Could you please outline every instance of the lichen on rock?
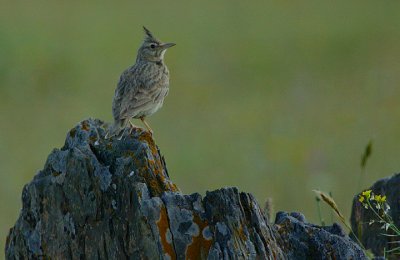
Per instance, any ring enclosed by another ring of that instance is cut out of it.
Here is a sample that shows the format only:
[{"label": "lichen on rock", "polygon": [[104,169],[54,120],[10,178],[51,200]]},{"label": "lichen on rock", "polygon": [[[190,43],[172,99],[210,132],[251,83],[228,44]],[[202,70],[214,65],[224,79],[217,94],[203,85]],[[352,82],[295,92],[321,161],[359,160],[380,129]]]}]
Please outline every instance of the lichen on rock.
[{"label": "lichen on rock", "polygon": [[[346,236],[328,228],[318,227],[288,216],[279,216],[277,224],[271,224],[251,194],[240,192],[235,188],[225,188],[209,192],[204,197],[196,193],[189,195],[182,194],[176,185],[170,180],[164,159],[154,141],[151,134],[139,128],[126,131],[121,141],[116,138],[105,139],[107,124],[95,119],[86,119],[68,132],[64,146],[60,149],[54,149],[49,156],[44,167],[23,190],[22,197],[23,206],[15,226],[11,229],[7,239],[5,251],[7,259],[35,259],[39,258],[62,259],[250,259],[280,259],[291,258],[304,254],[313,257],[311,241],[318,240],[318,248],[324,252],[330,252],[330,256],[362,258],[363,254],[359,247]],[[303,248],[294,246],[296,242],[309,244],[308,253],[302,252]]]}]

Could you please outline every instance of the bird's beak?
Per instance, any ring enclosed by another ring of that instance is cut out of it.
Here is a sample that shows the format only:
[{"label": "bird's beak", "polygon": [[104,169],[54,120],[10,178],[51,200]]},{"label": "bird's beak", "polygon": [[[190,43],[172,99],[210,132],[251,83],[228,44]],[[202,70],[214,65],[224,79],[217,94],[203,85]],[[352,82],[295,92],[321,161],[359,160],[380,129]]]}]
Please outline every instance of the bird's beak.
[{"label": "bird's beak", "polygon": [[176,45],[175,43],[164,43],[160,45],[160,47],[162,50],[167,49]]}]

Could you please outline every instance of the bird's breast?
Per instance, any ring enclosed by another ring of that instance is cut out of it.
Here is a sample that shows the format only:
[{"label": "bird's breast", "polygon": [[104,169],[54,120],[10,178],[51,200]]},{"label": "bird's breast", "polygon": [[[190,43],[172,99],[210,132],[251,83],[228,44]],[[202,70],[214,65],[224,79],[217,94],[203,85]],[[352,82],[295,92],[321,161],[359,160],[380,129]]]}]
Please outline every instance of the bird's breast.
[{"label": "bird's breast", "polygon": [[148,88],[155,88],[153,87],[161,88],[168,87],[169,83],[169,72],[166,66],[160,66],[156,65],[154,66],[150,66],[148,70],[148,72],[143,74],[143,81],[144,85]]}]

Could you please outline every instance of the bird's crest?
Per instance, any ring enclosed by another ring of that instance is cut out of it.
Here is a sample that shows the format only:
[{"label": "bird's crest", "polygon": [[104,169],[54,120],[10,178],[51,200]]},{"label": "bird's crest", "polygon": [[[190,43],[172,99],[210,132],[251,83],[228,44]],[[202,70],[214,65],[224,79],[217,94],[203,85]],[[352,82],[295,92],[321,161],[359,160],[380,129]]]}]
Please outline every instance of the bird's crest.
[{"label": "bird's crest", "polygon": [[148,30],[144,25],[143,28],[146,35],[145,41],[160,42],[150,31],[151,30]]}]

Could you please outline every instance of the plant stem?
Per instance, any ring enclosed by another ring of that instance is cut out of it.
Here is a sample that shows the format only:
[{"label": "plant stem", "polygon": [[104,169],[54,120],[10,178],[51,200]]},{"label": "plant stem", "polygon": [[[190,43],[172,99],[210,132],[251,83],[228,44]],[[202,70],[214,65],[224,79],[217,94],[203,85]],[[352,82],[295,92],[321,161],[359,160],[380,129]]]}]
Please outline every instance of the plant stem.
[{"label": "plant stem", "polygon": [[323,221],[321,210],[320,204],[320,200],[317,196],[316,198],[317,208],[318,215],[321,225],[321,226],[325,226],[324,219]]}]

